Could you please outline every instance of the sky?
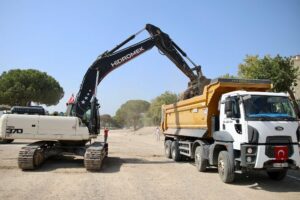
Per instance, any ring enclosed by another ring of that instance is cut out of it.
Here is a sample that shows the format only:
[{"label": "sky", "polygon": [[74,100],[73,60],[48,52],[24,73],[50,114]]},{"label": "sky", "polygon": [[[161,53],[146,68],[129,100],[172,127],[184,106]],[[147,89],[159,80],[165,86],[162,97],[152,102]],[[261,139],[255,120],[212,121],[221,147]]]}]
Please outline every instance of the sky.
[{"label": "sky", "polygon": [[[187,54],[195,63],[201,65],[204,75],[210,78],[216,78],[227,73],[237,75],[238,65],[243,62],[246,55],[274,55],[291,56],[300,54],[300,0],[249,0],[203,1],[197,0],[175,1],[158,0],[146,1],[134,0],[120,1],[88,0],[84,1],[74,0],[54,0],[50,1],[28,0],[0,0],[0,73],[13,69],[35,69],[45,72],[55,78],[64,89],[65,94],[58,105],[46,108],[51,112],[67,110],[65,104],[71,95],[77,93],[85,72],[100,54],[111,49],[131,35],[144,28],[147,23],[155,25],[168,34]],[[185,90],[189,79],[169,60],[154,48],[122,66],[105,77],[98,87],[98,97],[101,106],[100,110],[101,114],[109,114],[113,116],[119,107],[128,100],[139,99],[150,101],[166,91],[178,94]],[[142,32],[130,45],[149,37],[148,32]]]}]

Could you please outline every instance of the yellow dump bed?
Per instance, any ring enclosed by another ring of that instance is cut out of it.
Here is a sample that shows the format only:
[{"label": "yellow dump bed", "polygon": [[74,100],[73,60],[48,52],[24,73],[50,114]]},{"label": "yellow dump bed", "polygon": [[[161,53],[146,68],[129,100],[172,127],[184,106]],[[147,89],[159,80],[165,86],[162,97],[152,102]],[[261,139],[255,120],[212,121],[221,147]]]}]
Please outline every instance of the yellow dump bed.
[{"label": "yellow dump bed", "polygon": [[174,104],[166,105],[162,105],[162,122],[161,127],[165,134],[178,135],[182,135],[194,137],[210,137],[211,133],[210,129],[211,125],[212,117],[219,115],[218,106],[219,101],[222,94],[238,90],[253,91],[266,91],[270,90],[272,86],[270,80],[259,80],[237,79],[215,79],[209,85],[205,86],[204,90],[202,95],[198,96],[188,99],[180,101]]}]

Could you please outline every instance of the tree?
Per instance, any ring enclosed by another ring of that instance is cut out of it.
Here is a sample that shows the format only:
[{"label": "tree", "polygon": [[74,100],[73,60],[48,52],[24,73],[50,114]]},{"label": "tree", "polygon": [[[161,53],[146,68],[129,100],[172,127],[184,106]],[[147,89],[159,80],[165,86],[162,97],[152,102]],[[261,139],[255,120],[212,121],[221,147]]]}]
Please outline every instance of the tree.
[{"label": "tree", "polygon": [[57,104],[64,94],[63,88],[59,84],[55,79],[47,74],[47,73],[32,69],[23,70],[15,69],[7,72],[3,72],[0,76],[0,104],[6,104],[11,106],[18,105],[25,106],[29,102],[33,101],[39,104],[45,104],[48,106]]},{"label": "tree", "polygon": [[152,120],[152,123],[155,125],[159,125],[159,124],[161,120],[161,106],[164,104],[171,104],[177,102],[178,98],[179,97],[175,94],[167,91],[166,92],[157,97],[153,100],[151,102],[149,110],[147,114]]},{"label": "tree", "polygon": [[140,121],[144,114],[145,113],[148,111],[150,104],[149,102],[142,100],[129,100],[124,104],[117,110],[115,118],[120,125],[127,126],[133,126],[134,130],[136,130],[141,121]]},{"label": "tree", "polygon": [[239,65],[239,69],[238,73],[240,77],[244,78],[261,79],[270,79],[273,84],[273,91],[278,92],[288,92],[292,100],[297,113],[300,114],[295,98],[292,88],[297,85],[297,80],[299,75],[299,71],[298,67],[294,66],[291,57],[282,57],[278,55],[273,58],[268,55],[260,59],[258,55],[252,56],[247,55],[243,63]]},{"label": "tree", "polygon": [[108,114],[103,114],[105,115],[100,115],[100,125],[104,127],[109,126],[111,125],[113,120],[111,116]]},{"label": "tree", "polygon": [[109,114],[102,114],[104,115],[100,115],[100,125],[103,127],[119,127],[119,126],[115,120],[116,119],[112,118]]}]

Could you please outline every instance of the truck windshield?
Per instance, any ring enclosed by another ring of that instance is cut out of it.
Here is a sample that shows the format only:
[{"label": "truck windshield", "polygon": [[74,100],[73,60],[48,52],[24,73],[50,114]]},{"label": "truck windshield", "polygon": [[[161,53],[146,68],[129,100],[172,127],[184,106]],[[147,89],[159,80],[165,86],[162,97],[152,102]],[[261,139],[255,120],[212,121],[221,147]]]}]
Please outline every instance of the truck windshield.
[{"label": "truck windshield", "polygon": [[248,96],[243,96],[243,100],[244,104],[245,112],[246,119],[251,120],[256,120],[279,121],[284,120],[288,121],[292,120],[292,121],[296,120],[296,116],[292,105],[290,101],[287,97],[277,96],[252,95],[246,95]]}]

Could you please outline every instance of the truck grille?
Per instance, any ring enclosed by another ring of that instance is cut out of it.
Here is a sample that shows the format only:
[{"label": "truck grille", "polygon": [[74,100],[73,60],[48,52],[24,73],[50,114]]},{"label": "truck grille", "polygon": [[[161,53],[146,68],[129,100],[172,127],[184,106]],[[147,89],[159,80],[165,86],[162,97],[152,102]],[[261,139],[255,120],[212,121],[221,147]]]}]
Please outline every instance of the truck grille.
[{"label": "truck grille", "polygon": [[274,151],[274,147],[277,146],[288,146],[288,156],[290,157],[294,153],[293,150],[293,145],[291,144],[292,140],[290,136],[270,136],[266,138],[266,150],[265,154],[270,158],[275,158]]}]

